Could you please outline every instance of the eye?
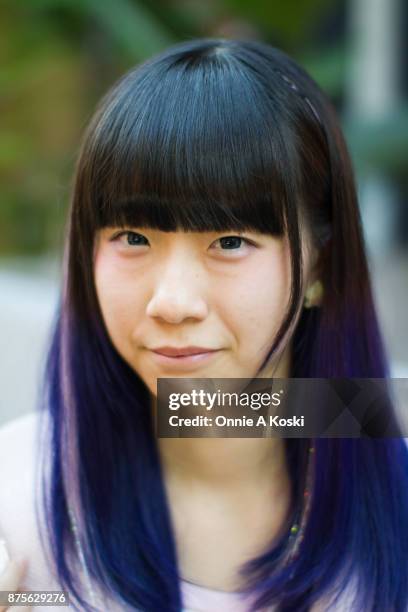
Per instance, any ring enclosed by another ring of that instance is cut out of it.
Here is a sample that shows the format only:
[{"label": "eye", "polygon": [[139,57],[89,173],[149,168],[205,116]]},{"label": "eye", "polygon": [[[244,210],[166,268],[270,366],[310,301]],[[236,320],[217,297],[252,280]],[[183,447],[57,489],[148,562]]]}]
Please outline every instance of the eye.
[{"label": "eye", "polygon": [[118,240],[126,235],[126,241],[121,241],[124,246],[144,246],[148,244],[147,238],[141,234],[133,231],[122,231],[114,236],[112,239],[114,241]]},{"label": "eye", "polygon": [[240,236],[231,236],[226,236],[216,240],[213,244],[219,243],[221,248],[216,248],[216,250],[229,251],[241,251],[244,249],[240,248],[244,245],[249,246],[255,245],[247,239]]}]

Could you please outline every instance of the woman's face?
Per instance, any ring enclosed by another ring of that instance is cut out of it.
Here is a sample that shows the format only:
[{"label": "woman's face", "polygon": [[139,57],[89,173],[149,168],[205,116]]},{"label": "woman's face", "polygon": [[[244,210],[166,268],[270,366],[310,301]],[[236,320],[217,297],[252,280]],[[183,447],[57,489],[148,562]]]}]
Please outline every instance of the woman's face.
[{"label": "woman's face", "polygon": [[[288,240],[254,232],[164,232],[152,229],[107,227],[96,233],[94,269],[97,294],[108,333],[117,351],[142,379],[155,396],[158,377],[222,378],[249,378],[255,375],[267,354],[283,319],[290,293],[290,267]],[[154,351],[165,347],[182,348],[201,347],[201,354],[189,357],[165,356]],[[310,273],[310,255],[305,247],[305,283]],[[264,375],[271,375],[276,363],[272,362],[270,372]],[[275,375],[290,375],[276,370]]]}]

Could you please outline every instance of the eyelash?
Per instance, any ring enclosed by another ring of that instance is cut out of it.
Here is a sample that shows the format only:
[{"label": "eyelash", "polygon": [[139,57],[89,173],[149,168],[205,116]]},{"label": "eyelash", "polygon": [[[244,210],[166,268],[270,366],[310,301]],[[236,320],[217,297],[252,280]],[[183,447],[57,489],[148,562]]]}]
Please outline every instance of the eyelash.
[{"label": "eyelash", "polygon": [[[242,236],[235,235],[227,235],[217,239],[215,242],[217,242],[224,239],[235,238],[239,239],[249,246],[255,246],[255,243],[248,239]],[[141,234],[130,230],[126,230],[119,233],[115,235],[110,239],[113,241],[119,240],[122,236],[132,234],[145,237]],[[238,251],[241,249],[220,249],[218,250],[225,251]],[[138,246],[148,246],[143,244],[141,245],[135,245]],[[127,245],[130,246],[132,245]]]}]

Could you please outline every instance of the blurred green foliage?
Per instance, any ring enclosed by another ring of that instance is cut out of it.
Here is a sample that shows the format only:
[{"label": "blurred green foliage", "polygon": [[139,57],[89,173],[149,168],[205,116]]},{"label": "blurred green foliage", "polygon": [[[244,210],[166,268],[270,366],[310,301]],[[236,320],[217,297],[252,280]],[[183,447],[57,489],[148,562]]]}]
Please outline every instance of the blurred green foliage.
[{"label": "blurred green foliage", "polygon": [[[82,132],[99,98],[118,77],[131,66],[179,40],[205,36],[238,37],[255,37],[279,46],[299,60],[333,98],[340,97],[348,60],[343,40],[316,43],[321,26],[340,6],[339,0],[291,0],[272,2],[268,0],[98,0],[26,0],[22,3],[4,0],[0,6],[0,55],[3,59],[0,71],[0,177],[2,187],[0,197],[0,254],[33,254],[60,250],[63,237],[63,222],[69,198],[70,182]],[[375,154],[368,133],[352,128],[349,135],[359,153],[372,158],[373,163],[390,163],[390,154]],[[402,143],[397,121],[386,144],[391,147],[398,141],[400,159],[407,156],[406,143]]]}]

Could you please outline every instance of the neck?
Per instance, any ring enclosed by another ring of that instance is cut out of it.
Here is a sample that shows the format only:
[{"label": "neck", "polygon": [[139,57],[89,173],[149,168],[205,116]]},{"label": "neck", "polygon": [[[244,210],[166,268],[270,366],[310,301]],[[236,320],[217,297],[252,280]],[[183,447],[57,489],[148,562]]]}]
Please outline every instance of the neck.
[{"label": "neck", "polygon": [[287,468],[284,444],[284,440],[279,438],[158,438],[158,447],[165,476],[179,482],[200,484],[206,488],[223,489],[250,488],[259,489],[260,485],[275,483],[278,489],[288,484]]},{"label": "neck", "polygon": [[[202,438],[156,438],[179,557],[180,575],[192,582],[211,588],[229,591],[238,590],[244,586],[238,570],[245,561],[264,552],[266,545],[279,537],[289,520],[291,503],[291,483],[286,459],[285,440],[281,438],[232,438],[206,437]],[[261,377],[288,377],[289,360],[285,359],[274,372]],[[154,419],[156,423],[157,399],[152,397]]]},{"label": "neck", "polygon": [[[284,438],[226,438],[210,437],[208,438],[157,438],[158,448],[166,480],[176,481],[180,483],[201,485],[221,490],[244,489],[262,490],[262,484],[270,488],[273,484],[278,492],[289,490],[289,479],[286,460]],[[287,349],[280,358],[278,364],[264,372],[259,378],[280,377],[288,377],[290,369],[290,350]],[[152,395],[152,413],[156,422],[157,398]]]}]

